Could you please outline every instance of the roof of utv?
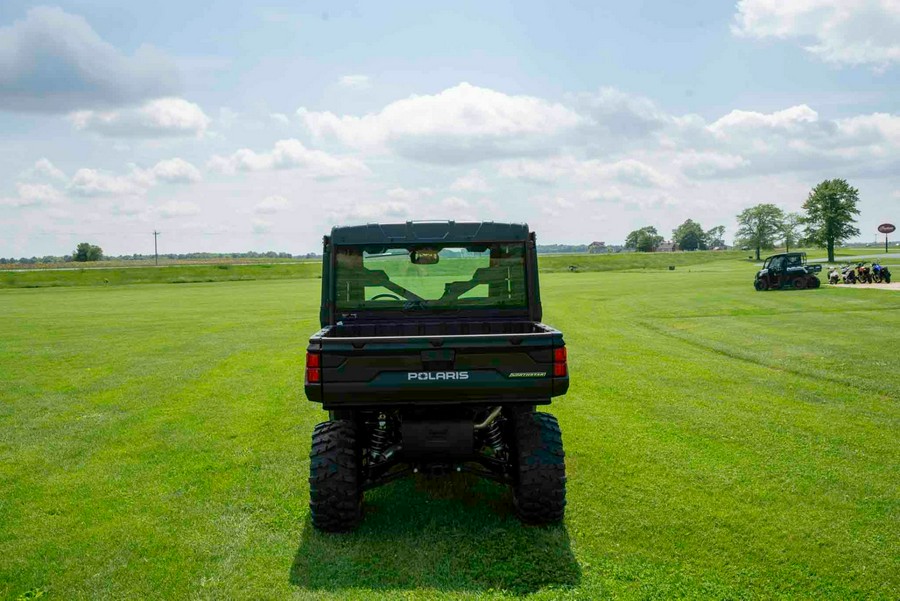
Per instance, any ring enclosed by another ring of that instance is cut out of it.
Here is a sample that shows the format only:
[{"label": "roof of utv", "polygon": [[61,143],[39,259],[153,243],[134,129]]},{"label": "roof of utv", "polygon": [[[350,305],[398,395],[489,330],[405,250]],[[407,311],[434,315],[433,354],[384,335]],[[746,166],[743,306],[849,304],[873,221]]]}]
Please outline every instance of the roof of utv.
[{"label": "roof of utv", "polygon": [[336,245],[367,245],[441,243],[476,243],[524,241],[528,239],[528,224],[517,224],[486,222],[422,221],[416,222],[410,221],[405,223],[389,224],[374,224],[334,227],[331,234],[332,243]]}]

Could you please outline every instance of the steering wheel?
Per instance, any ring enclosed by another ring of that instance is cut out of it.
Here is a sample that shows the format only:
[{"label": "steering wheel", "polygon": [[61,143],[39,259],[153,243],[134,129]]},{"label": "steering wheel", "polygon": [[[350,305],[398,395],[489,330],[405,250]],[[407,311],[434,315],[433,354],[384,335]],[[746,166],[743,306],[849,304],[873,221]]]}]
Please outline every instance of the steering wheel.
[{"label": "steering wheel", "polygon": [[402,300],[401,298],[393,294],[383,293],[376,295],[369,300],[377,300],[381,298],[387,298],[393,300]]}]

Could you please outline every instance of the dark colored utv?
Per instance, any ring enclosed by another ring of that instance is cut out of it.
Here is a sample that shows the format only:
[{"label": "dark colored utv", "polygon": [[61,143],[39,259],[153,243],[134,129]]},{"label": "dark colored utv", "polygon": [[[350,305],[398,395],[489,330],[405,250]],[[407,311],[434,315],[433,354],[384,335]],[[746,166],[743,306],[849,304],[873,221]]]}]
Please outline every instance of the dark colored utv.
[{"label": "dark colored utv", "polygon": [[311,337],[307,351],[305,393],[329,412],[330,420],[314,427],[310,471],[310,504],[313,526],[326,531],[348,531],[362,519],[363,491],[415,472],[434,475],[465,471],[511,485],[517,517],[530,525],[561,521],[565,505],[565,469],[561,433],[555,416],[534,410],[567,391],[569,380],[562,333],[542,323],[534,233],[524,224],[456,223],[451,221],[336,227],[324,240],[321,313],[322,329]]},{"label": "dark colored utv", "polygon": [[782,289],[791,287],[796,289],[817,288],[822,284],[816,274],[820,272],[823,267],[819,264],[811,265],[807,264],[806,253],[798,252],[780,254],[767,257],[761,270],[757,272],[754,282],[754,286],[757,291],[762,291],[776,289]]}]

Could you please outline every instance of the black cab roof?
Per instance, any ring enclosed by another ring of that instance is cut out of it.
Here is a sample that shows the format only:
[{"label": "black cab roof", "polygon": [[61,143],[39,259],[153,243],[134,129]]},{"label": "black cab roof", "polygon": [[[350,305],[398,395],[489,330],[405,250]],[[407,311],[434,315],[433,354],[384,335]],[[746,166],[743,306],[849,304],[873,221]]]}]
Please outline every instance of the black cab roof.
[{"label": "black cab roof", "polygon": [[527,241],[529,234],[528,224],[520,224],[488,222],[422,221],[408,221],[404,223],[384,224],[372,224],[352,226],[337,226],[332,229],[331,240],[334,245],[374,245],[397,244],[402,245],[428,243],[475,243]]}]

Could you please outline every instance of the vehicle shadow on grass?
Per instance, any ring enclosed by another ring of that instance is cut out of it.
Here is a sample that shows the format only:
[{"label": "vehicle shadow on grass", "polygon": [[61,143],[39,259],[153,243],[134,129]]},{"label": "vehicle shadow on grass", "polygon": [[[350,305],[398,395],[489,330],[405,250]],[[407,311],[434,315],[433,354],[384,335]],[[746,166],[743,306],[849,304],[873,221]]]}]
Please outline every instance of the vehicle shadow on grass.
[{"label": "vehicle shadow on grass", "polygon": [[525,527],[515,519],[508,488],[467,475],[455,475],[449,478],[431,479],[423,478],[405,479],[366,493],[364,521],[357,531],[349,534],[323,534],[313,529],[308,517],[290,573],[291,584],[313,591],[353,589],[375,590],[425,588],[448,591],[481,591],[490,589],[525,594],[549,587],[565,588],[577,585],[581,577],[581,570],[572,552],[566,526]]}]

